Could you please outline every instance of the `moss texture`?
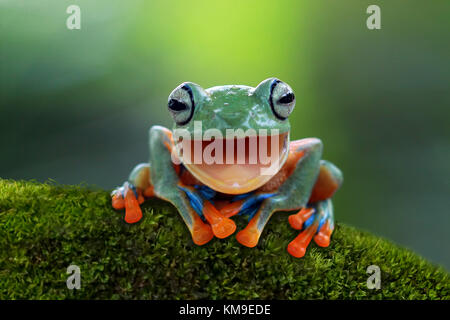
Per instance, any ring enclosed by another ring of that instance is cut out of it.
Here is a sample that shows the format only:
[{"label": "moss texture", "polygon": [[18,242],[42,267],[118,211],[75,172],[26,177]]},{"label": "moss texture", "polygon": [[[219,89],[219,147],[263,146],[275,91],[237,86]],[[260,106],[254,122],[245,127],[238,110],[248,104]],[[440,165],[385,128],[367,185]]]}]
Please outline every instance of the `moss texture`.
[{"label": "moss texture", "polygon": [[[329,248],[320,248],[311,243],[305,258],[295,259],[286,252],[286,246],[298,233],[287,224],[287,215],[281,213],[273,217],[263,234],[257,248],[250,249],[240,246],[233,236],[223,240],[216,239],[201,247],[194,245],[181,218],[170,204],[154,199],[143,205],[144,217],[140,223],[131,226],[123,222],[123,215],[110,208],[110,197],[107,191],[77,186],[62,186],[50,183],[44,184],[0,179],[0,299],[200,299],[450,299],[450,279],[447,273],[408,250],[398,247],[387,241],[338,223]],[[66,288],[67,268],[71,263],[81,267],[81,290],[70,290]],[[367,277],[366,270],[369,265],[378,265],[381,269],[381,290],[369,290],[366,285]],[[243,219],[236,219],[241,229],[247,222]]]}]

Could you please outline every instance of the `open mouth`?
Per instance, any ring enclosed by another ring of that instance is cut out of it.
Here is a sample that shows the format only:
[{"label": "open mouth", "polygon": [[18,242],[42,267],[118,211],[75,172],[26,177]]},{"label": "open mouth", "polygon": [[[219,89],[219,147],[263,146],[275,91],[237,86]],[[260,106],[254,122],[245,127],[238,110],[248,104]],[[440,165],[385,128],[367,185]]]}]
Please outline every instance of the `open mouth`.
[{"label": "open mouth", "polygon": [[262,136],[248,136],[240,138],[217,138],[210,141],[200,140],[192,140],[186,139],[177,144],[178,153],[183,163],[190,172],[200,181],[206,185],[217,191],[228,194],[240,194],[252,191],[260,187],[270,180],[279,170],[283,165],[288,155],[289,137],[288,132],[276,135]]}]

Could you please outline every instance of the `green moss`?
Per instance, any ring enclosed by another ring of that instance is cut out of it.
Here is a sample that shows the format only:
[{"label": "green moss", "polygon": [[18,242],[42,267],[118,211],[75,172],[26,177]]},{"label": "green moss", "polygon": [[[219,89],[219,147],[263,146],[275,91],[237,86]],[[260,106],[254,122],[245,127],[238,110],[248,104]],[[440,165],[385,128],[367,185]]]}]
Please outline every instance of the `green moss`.
[{"label": "green moss", "polygon": [[[28,298],[33,299],[91,298],[158,299],[195,299],[200,298],[225,299],[343,299],[450,299],[450,276],[443,270],[432,265],[415,254],[381,239],[338,223],[329,248],[320,248],[311,243],[305,258],[296,260],[286,252],[286,245],[298,234],[288,226],[286,214],[277,214],[270,222],[262,236],[257,248],[249,249],[238,244],[234,237],[223,240],[214,240],[202,247],[194,245],[182,220],[171,205],[159,200],[151,200],[143,206],[144,219],[136,225],[128,225],[123,222],[123,215],[111,209],[108,192],[77,186],[65,186],[0,180],[0,299]],[[66,269],[71,263],[81,267],[81,289],[71,291],[66,288]],[[369,265],[378,265],[382,272],[382,289],[370,291],[366,285],[367,277],[366,270]],[[240,218],[239,228],[246,223]]]}]

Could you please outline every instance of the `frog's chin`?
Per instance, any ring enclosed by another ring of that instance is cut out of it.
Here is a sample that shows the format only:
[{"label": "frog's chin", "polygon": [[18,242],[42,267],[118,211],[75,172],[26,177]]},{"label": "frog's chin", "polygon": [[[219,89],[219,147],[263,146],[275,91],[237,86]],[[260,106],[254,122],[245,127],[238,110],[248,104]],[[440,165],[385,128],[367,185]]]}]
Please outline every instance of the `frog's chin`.
[{"label": "frog's chin", "polygon": [[[270,136],[265,139],[252,140],[247,138],[246,142],[241,145],[245,145],[245,156],[243,154],[239,162],[237,158],[239,139],[235,139],[234,154],[234,161],[227,161],[225,147],[227,138],[222,140],[224,148],[223,157],[223,161],[191,161],[186,156],[182,157],[184,166],[188,169],[191,174],[204,184],[219,192],[229,194],[240,194],[250,192],[259,188],[269,181],[280,169],[288,157],[289,143],[289,133],[284,133],[279,135]],[[207,149],[211,142],[206,143],[202,141],[201,146],[203,156],[206,151],[211,151],[211,147]],[[255,153],[256,149],[258,156],[252,158],[250,154]],[[268,148],[261,148],[262,143],[266,144]],[[257,148],[254,148],[256,143]],[[253,150],[251,146],[253,143]]]}]

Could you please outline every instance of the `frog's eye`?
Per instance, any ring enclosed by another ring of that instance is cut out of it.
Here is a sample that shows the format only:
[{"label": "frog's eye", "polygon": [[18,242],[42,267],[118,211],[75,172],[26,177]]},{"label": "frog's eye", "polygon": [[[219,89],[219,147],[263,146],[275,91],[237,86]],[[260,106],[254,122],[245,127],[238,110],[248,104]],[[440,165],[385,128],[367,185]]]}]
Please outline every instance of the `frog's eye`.
[{"label": "frog's eye", "polygon": [[285,83],[277,79],[274,79],[270,87],[270,93],[269,100],[272,110],[276,117],[282,120],[287,119],[293,110],[295,106],[295,96],[292,89]]},{"label": "frog's eye", "polygon": [[188,84],[182,84],[174,89],[169,96],[168,101],[168,108],[174,120],[177,125],[184,125],[188,123],[191,119],[193,115],[194,111],[194,102],[192,90]]}]

